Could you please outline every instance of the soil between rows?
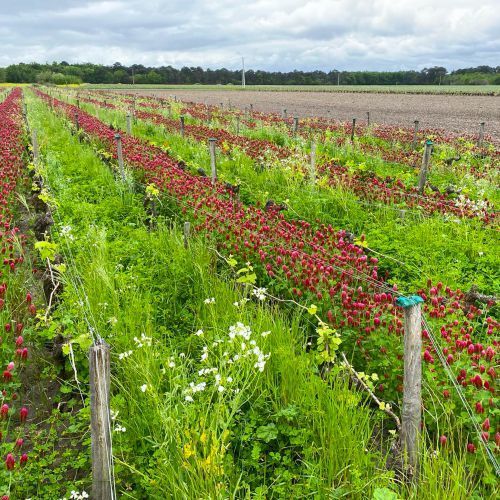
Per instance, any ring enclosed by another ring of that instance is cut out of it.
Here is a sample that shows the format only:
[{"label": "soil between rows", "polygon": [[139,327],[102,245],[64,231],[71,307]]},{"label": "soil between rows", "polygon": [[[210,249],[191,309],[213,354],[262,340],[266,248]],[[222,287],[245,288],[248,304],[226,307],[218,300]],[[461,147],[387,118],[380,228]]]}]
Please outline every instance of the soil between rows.
[{"label": "soil between rows", "polygon": [[253,103],[253,110],[267,112],[281,112],[286,109],[289,116],[322,116],[344,121],[348,121],[355,117],[360,121],[366,121],[366,112],[370,111],[370,119],[372,123],[408,126],[413,127],[414,120],[420,120],[420,128],[441,128],[451,132],[462,133],[478,133],[480,123],[485,121],[485,132],[496,141],[500,140],[500,96],[429,95],[360,93],[261,91],[238,91],[172,90],[142,90],[129,90],[125,91],[146,95],[154,95],[164,97],[176,95],[179,99],[217,105],[222,102],[225,108],[230,102],[233,107],[243,108]]}]

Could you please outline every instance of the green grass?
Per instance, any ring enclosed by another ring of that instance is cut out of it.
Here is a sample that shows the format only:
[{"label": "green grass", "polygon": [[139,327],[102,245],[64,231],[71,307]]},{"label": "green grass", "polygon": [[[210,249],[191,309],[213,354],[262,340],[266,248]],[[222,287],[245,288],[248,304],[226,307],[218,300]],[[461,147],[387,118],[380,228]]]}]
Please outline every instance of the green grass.
[{"label": "green grass", "polygon": [[[90,323],[113,347],[113,385],[112,410],[120,412],[114,424],[126,428],[125,432],[115,432],[114,449],[119,495],[124,498],[407,498],[432,499],[438,494],[453,499],[479,498],[483,491],[462,453],[422,454],[421,480],[418,492],[397,485],[383,466],[388,436],[383,430],[384,447],[371,438],[390,424],[365,405],[362,396],[350,390],[342,371],[334,370],[327,384],[319,375],[314,355],[304,349],[308,320],[300,311],[252,302],[236,307],[245,291],[236,287],[230,273],[215,260],[202,238],[192,238],[186,251],[175,219],[160,218],[152,231],[146,227],[142,196],[116,181],[89,146],[80,144],[40,102],[29,97],[30,122],[38,129],[44,167],[42,171],[57,205],[52,235],[68,265],[61,302],[51,321],[62,326],[65,339],[72,342],[80,381],[86,383],[86,350]],[[250,362],[227,364],[224,351],[238,348],[227,342],[228,328],[239,321],[252,327],[254,337],[264,353],[272,353],[262,374]],[[88,488],[89,479],[80,479],[77,485],[68,478],[52,483],[49,495],[46,482],[34,481],[16,486],[19,495],[56,498],[78,488]],[[215,366],[228,390],[220,393],[215,386],[213,377],[198,375],[198,369]],[[205,379],[209,387],[193,395],[193,403],[185,402],[186,388]],[[139,347],[134,338],[144,335],[152,340]],[[52,478],[52,467],[49,463],[43,472],[45,478]],[[88,420],[88,409],[79,413],[81,423]],[[207,344],[207,364],[199,360]],[[208,297],[215,297],[215,303],[204,304]],[[228,391],[232,386],[241,389],[238,393]],[[203,336],[192,335],[200,328]]]},{"label": "green grass", "polygon": [[[154,231],[146,228],[142,197],[114,180],[109,170],[98,160],[90,147],[81,144],[38,102],[29,97],[30,122],[39,132],[45,182],[57,204],[52,235],[67,265],[61,302],[51,321],[64,326],[64,337],[73,344],[80,382],[86,383],[86,349],[90,341],[89,324],[112,345],[113,394],[112,409],[120,414],[115,422],[127,430],[115,433],[114,448],[118,489],[123,498],[289,498],[336,495],[365,499],[377,486],[394,487],[390,474],[379,467],[384,457],[371,440],[374,430],[373,412],[365,406],[362,396],[350,390],[344,375],[333,375],[327,384],[318,375],[313,356],[304,352],[304,319],[300,311],[281,310],[249,301],[243,308],[232,305],[246,292],[236,287],[227,272],[216,264],[203,239],[193,238],[187,251],[182,244],[181,234],[173,220],[160,219]],[[239,321],[250,326],[263,353],[272,353],[263,372],[257,371],[251,358],[230,366],[222,351],[240,349],[228,342],[228,328]],[[88,478],[75,485],[69,480],[49,485],[35,482],[16,486],[16,494],[44,498],[67,494],[72,489],[89,488]],[[211,377],[198,376],[198,369],[217,366],[228,392],[219,393]],[[189,383],[207,380],[209,387],[189,403],[184,400]],[[199,361],[204,343],[209,347],[208,364]],[[140,348],[134,338],[144,335],[152,340]],[[80,410],[79,419],[88,419],[88,410]],[[203,303],[209,297],[215,297],[213,305]],[[192,334],[203,328],[203,338]],[[120,360],[119,353],[133,352]],[[266,330],[272,333],[264,338],[260,334]],[[225,344],[212,345],[224,338]]]}]

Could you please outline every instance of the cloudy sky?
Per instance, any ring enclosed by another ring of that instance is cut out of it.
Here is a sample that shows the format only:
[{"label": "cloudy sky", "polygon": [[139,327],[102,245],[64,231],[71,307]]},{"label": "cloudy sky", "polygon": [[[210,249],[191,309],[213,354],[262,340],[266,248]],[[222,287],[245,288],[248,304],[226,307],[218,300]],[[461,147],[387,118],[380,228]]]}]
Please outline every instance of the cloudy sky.
[{"label": "cloudy sky", "polygon": [[57,61],[131,64],[216,67],[239,68],[243,55],[248,68],[274,70],[312,69],[379,70],[420,69],[427,66],[442,65],[449,69],[487,64],[493,66],[500,65],[500,8],[497,0],[252,0],[245,1],[231,0],[0,0],[0,66],[18,62],[48,62]]}]

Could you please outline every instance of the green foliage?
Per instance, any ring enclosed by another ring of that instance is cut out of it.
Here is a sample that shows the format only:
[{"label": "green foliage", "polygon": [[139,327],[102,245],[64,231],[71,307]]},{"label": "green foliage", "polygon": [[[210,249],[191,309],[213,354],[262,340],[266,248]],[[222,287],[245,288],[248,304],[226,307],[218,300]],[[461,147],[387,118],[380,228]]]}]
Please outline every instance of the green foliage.
[{"label": "green foliage", "polygon": [[[247,287],[257,284],[257,271],[230,258],[227,265],[218,266],[201,238],[192,237],[188,251],[184,247],[176,216],[176,207],[164,200],[154,229],[147,228],[142,194],[114,181],[113,176],[89,146],[81,144],[33,98],[28,107],[43,140],[47,182],[57,203],[52,239],[65,257],[64,290],[46,336],[64,335],[66,356],[71,346],[80,383],[87,382],[86,352],[91,334],[98,333],[113,345],[112,411],[117,485],[119,496],[139,498],[413,498],[414,492],[398,484],[384,467],[385,449],[374,440],[376,420],[361,394],[352,389],[340,366],[323,379],[318,365],[332,364],[341,340],[335,331],[320,323],[316,332],[317,347],[306,352],[311,316],[318,312],[313,304],[306,310],[263,304],[247,294]],[[383,251],[407,240],[406,252],[415,248],[408,238],[389,233],[397,227],[402,233],[410,227],[383,210],[367,213],[351,192],[311,188],[297,178],[276,169],[258,174],[250,160],[239,153],[221,162],[224,179],[244,178],[242,197],[254,202],[269,193],[277,199],[288,199],[293,210],[334,222],[350,220],[353,228],[371,222],[367,239],[371,246],[384,241]],[[74,412],[66,428],[84,441],[77,460],[56,462],[56,456],[37,442],[48,479],[20,486],[24,495],[58,498],[72,489],[88,488],[88,478],[69,476],[75,470],[88,470],[88,412],[73,401]],[[440,483],[440,495],[463,499],[463,491],[476,489],[477,480],[469,475],[464,456],[458,454],[447,469],[445,460],[423,455],[421,498],[432,498]],[[137,133],[165,142],[189,163],[208,159],[205,151],[197,145],[138,124]],[[431,218],[429,225],[420,225],[418,231],[449,230],[439,219]],[[237,356],[240,350],[245,352],[253,339],[263,357]],[[234,343],[235,328],[250,336]],[[411,286],[421,279],[406,270]],[[387,222],[387,236],[379,233],[381,221]],[[66,371],[74,370],[67,355]],[[40,473],[32,463],[33,478]],[[46,442],[55,447],[53,434]],[[371,384],[377,376],[362,379]],[[67,386],[60,393],[71,395]],[[251,329],[251,335],[240,324]]]}]

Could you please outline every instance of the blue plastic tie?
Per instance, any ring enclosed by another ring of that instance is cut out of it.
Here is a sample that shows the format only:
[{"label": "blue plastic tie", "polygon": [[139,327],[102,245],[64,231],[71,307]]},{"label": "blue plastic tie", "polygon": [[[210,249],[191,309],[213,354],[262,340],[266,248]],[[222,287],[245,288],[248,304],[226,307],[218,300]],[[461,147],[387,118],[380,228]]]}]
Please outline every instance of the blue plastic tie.
[{"label": "blue plastic tie", "polygon": [[407,308],[424,302],[424,301],[421,296],[416,295],[412,295],[412,296],[405,297],[401,296],[396,299],[396,305],[397,305],[403,308]]}]

